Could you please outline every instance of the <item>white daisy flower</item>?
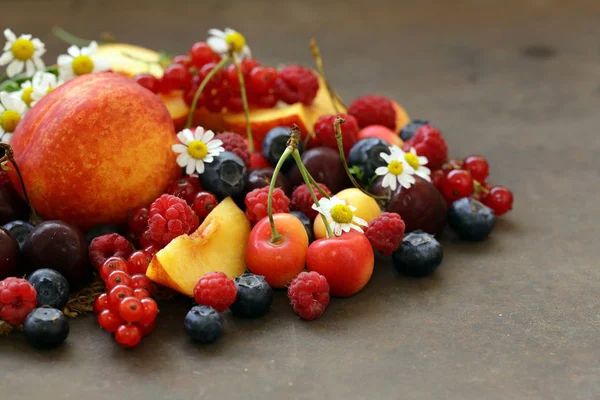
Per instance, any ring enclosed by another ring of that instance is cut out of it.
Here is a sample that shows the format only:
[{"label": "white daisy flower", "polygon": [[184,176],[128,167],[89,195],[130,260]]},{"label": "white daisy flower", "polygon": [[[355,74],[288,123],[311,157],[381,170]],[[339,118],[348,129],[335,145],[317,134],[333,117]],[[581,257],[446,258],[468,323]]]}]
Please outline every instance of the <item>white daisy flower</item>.
[{"label": "white daisy flower", "polygon": [[9,29],[5,29],[4,34],[6,41],[0,61],[0,66],[8,65],[6,72],[8,77],[11,78],[25,70],[28,76],[33,75],[35,71],[44,69],[45,65],[41,58],[46,51],[44,43],[38,38],[32,38],[32,34],[23,34],[18,37]]},{"label": "white daisy flower", "polygon": [[203,173],[205,168],[204,164],[213,162],[215,157],[224,152],[223,143],[220,139],[214,139],[215,134],[210,130],[205,131],[203,127],[197,127],[194,134],[190,129],[185,129],[177,134],[180,144],[176,144],[172,146],[172,150],[180,155],[177,158],[178,165],[186,168],[186,174],[191,175],[195,171],[199,174]]},{"label": "white daisy flower", "polygon": [[38,71],[34,75],[31,81],[26,81],[21,84],[21,90],[20,90],[11,94],[20,99],[30,108],[34,106],[41,98],[62,84],[53,73]]},{"label": "white daisy flower", "polygon": [[111,68],[109,63],[102,59],[95,57],[98,47],[97,42],[93,41],[88,45],[90,46],[79,48],[73,45],[69,47],[66,55],[60,55],[57,60],[59,68],[59,77],[61,81],[65,82],[81,75],[106,71]]},{"label": "white daisy flower", "polygon": [[385,166],[379,167],[375,170],[376,175],[384,176],[382,184],[383,187],[390,187],[391,191],[396,190],[398,184],[407,189],[416,181],[413,175],[414,171],[412,167],[404,160],[405,153],[398,147],[390,147],[391,155],[383,152],[379,156],[389,165]]},{"label": "white daisy flower", "polygon": [[404,159],[407,164],[414,170],[414,174],[428,181],[431,181],[430,174],[431,174],[431,170],[423,165],[425,165],[428,163],[428,159],[423,156],[418,156],[415,148],[412,146],[409,152],[404,153]]},{"label": "white daisy flower", "polygon": [[212,48],[212,50],[221,55],[222,57],[229,54],[230,50],[241,59],[247,58],[251,56],[250,49],[246,43],[245,37],[241,33],[226,27],[224,31],[216,29],[210,29],[208,32],[210,36],[207,41],[208,46]]},{"label": "white daisy flower", "polygon": [[364,220],[353,215],[357,208],[351,205],[347,205],[345,200],[333,196],[329,199],[325,198],[320,199],[318,208],[315,204],[311,205],[313,209],[325,216],[330,225],[335,236],[340,236],[344,232],[348,232],[352,229],[363,233],[361,226],[368,226],[368,223]]},{"label": "white daisy flower", "polygon": [[23,101],[7,92],[0,92],[0,141],[9,143],[14,132],[17,126],[20,122],[27,109],[26,105]]}]

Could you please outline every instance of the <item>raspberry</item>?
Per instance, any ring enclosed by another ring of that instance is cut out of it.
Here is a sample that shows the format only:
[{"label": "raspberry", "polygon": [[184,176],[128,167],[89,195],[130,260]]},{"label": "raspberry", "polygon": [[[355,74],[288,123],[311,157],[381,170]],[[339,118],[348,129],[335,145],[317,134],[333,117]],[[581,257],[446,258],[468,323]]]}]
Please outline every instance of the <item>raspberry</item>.
[{"label": "raspberry", "polygon": [[278,98],[288,104],[292,104],[300,102],[306,105],[311,105],[319,89],[319,82],[317,77],[313,71],[298,65],[287,66],[280,70],[275,85],[275,92]]},{"label": "raspberry", "polygon": [[440,131],[430,125],[427,124],[420,127],[414,137],[408,140],[403,146],[405,151],[409,151],[411,147],[414,147],[418,155],[427,157],[428,161],[427,167],[433,170],[441,168],[444,163],[448,160],[448,147],[446,142],[442,136]]},{"label": "raspberry", "polygon": [[288,288],[288,297],[295,312],[304,319],[311,320],[318,318],[323,314],[330,300],[329,285],[325,277],[316,272],[302,272],[294,279]]},{"label": "raspberry", "polygon": [[[302,184],[296,188],[292,194],[291,201],[291,209],[302,212],[304,214],[312,221],[315,219],[318,214],[317,210],[312,209],[312,205],[314,204],[313,200],[306,184]],[[323,196],[319,191],[315,185],[313,185],[313,190],[317,198],[317,199],[321,199]],[[333,193],[323,184],[319,183],[319,185],[323,191],[325,191],[330,197]]]},{"label": "raspberry", "polygon": [[233,280],[229,278],[222,272],[213,272],[203,276],[199,280],[194,288],[194,299],[198,304],[212,307],[219,312],[223,312],[232,305],[236,298],[237,292],[237,288]]},{"label": "raspberry", "polygon": [[[246,195],[245,199],[246,211],[246,215],[252,224],[256,223],[260,220],[268,215],[267,205],[268,199],[269,187],[266,186],[261,188],[253,190]],[[272,207],[273,214],[280,213],[289,213],[290,199],[285,194],[283,190],[279,188],[275,188],[273,192]]]},{"label": "raspberry", "polygon": [[366,95],[355,100],[351,103],[348,109],[348,113],[356,118],[360,127],[363,128],[372,125],[382,125],[396,132],[396,111],[391,100],[385,97],[373,95]]},{"label": "raspberry", "polygon": [[21,325],[32,310],[36,307],[37,303],[36,296],[37,298],[36,290],[27,280],[18,278],[7,278],[0,282],[0,319],[12,325]]},{"label": "raspberry", "polygon": [[240,157],[248,168],[250,165],[250,153],[247,145],[242,136],[238,134],[231,132],[224,132],[216,135],[215,139],[220,139],[223,143],[223,148],[227,151],[232,152]]},{"label": "raspberry", "polygon": [[373,248],[377,250],[384,256],[389,256],[400,247],[405,231],[405,223],[398,214],[385,212],[378,217],[374,219],[370,222],[365,230],[365,234],[369,240]]},{"label": "raspberry", "polygon": [[134,250],[133,245],[124,237],[116,233],[96,237],[98,238],[93,239],[88,248],[88,253],[92,264],[98,271],[109,257],[120,257],[126,259]]},{"label": "raspberry", "polygon": [[151,239],[161,245],[166,246],[173,238],[190,233],[198,227],[199,223],[198,217],[184,200],[172,195],[167,194],[163,194],[151,204],[149,214],[149,231]]},{"label": "raspberry", "polygon": [[[316,136],[311,144],[315,147],[321,146],[331,148],[338,151],[337,141],[335,135],[334,122],[336,118],[336,115],[322,115],[315,123],[314,128],[314,132]],[[341,125],[343,148],[346,156],[357,141],[357,136],[359,131],[358,122],[352,115],[344,114],[340,114],[338,115],[347,121]]]}]

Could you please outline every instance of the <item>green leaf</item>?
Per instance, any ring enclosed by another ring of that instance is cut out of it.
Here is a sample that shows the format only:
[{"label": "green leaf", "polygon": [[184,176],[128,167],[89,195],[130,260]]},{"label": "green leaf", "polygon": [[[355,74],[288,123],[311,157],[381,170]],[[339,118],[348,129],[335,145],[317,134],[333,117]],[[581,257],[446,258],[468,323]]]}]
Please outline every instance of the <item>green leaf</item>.
[{"label": "green leaf", "polygon": [[14,92],[19,90],[20,89],[20,85],[16,82],[11,80],[3,81],[0,85],[0,92]]}]

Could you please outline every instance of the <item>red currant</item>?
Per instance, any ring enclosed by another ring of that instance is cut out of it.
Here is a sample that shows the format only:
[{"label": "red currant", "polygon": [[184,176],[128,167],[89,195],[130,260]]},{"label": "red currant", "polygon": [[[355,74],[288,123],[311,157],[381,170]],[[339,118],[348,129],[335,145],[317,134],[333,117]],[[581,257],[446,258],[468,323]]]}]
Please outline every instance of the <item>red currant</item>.
[{"label": "red currant", "polygon": [[163,93],[168,93],[174,90],[187,89],[191,86],[192,80],[192,76],[189,71],[186,67],[180,64],[170,64],[165,70],[163,76],[161,80],[161,84],[160,91]]},{"label": "red currant", "polygon": [[[184,100],[187,106],[190,107],[192,106],[198,87],[193,85],[192,86],[192,87],[185,92],[184,96]],[[205,100],[205,94],[201,93],[197,101],[196,106],[197,108],[202,106],[204,104]]]},{"label": "red currant", "polygon": [[144,314],[142,303],[138,298],[131,296],[123,299],[119,305],[119,314],[125,321],[130,322],[135,322],[140,320]]},{"label": "red currant", "polygon": [[155,320],[159,310],[157,304],[153,299],[149,298],[141,299],[141,302],[143,309],[142,317],[140,319],[140,323],[145,324],[151,323]]},{"label": "red currant", "polygon": [[203,221],[213,209],[217,206],[218,202],[217,198],[213,194],[209,192],[204,191],[200,191],[195,196],[191,207],[193,211],[197,214],[200,221]]},{"label": "red currant", "polygon": [[494,211],[495,215],[502,215],[506,213],[512,209],[513,199],[513,195],[511,191],[507,188],[503,186],[495,186],[488,190],[490,191],[482,197],[482,203],[489,207]]},{"label": "red currant", "polygon": [[123,271],[112,271],[106,280],[106,284],[107,290],[111,290],[115,287],[119,285],[123,285],[131,287],[132,282],[131,278],[129,274]]},{"label": "red currant", "polygon": [[166,193],[170,194],[183,199],[189,204],[190,206],[192,202],[197,192],[197,191],[193,184],[188,180],[183,178],[174,182],[168,189]]},{"label": "red currant", "polygon": [[144,337],[149,335],[155,328],[155,322],[154,320],[149,323],[145,324],[139,323],[139,322],[135,324],[140,330],[142,334]]},{"label": "red currant", "polygon": [[153,257],[155,254],[161,250],[162,250],[162,247],[155,243],[152,243],[144,248],[144,252],[145,251]]},{"label": "red currant", "polygon": [[134,297],[139,298],[137,299],[141,300],[145,298],[149,298],[150,296],[150,295],[146,289],[134,289]]},{"label": "red currant", "polygon": [[449,172],[442,185],[442,193],[449,204],[461,198],[468,197],[472,195],[474,188],[473,180],[470,174],[467,170],[457,169]]},{"label": "red currant", "polygon": [[483,183],[488,176],[489,172],[489,165],[487,161],[484,157],[476,155],[472,155],[464,159],[464,168],[468,170],[473,178],[480,183]]},{"label": "red currant", "polygon": [[263,95],[257,99],[256,105],[260,108],[269,109],[267,108],[272,108],[277,104],[278,100],[277,96],[273,93],[270,93]]},{"label": "red currant", "polygon": [[96,316],[97,315],[101,313],[101,312],[110,308],[109,306],[108,299],[108,293],[103,293],[99,295],[98,295],[94,301],[93,305],[93,309]]},{"label": "red currant", "polygon": [[150,294],[152,293],[153,289],[153,282],[146,275],[140,274],[136,274],[131,277],[131,284],[130,286],[135,289],[144,289]]},{"label": "red currant", "polygon": [[143,250],[138,250],[131,254],[128,259],[128,269],[130,274],[132,274],[132,278],[137,274],[145,274],[152,258],[152,256],[147,252]]},{"label": "red currant", "polygon": [[145,248],[154,244],[156,243],[152,240],[151,233],[147,228],[142,234],[139,239],[139,243],[141,247]]},{"label": "red currant", "polygon": [[[200,85],[208,75],[217,65],[216,63],[208,63],[203,66],[198,72],[198,73],[194,78],[194,85],[198,88]],[[204,88],[205,91],[210,91],[219,88],[223,80],[223,72],[219,69],[206,84]]]},{"label": "red currant", "polygon": [[240,64],[240,67],[242,71],[245,80],[249,76],[252,70],[256,67],[260,66],[259,62],[256,60],[252,58],[244,58]]},{"label": "red currant", "polygon": [[160,80],[151,74],[146,73],[142,73],[136,75],[133,77],[134,81],[143,87],[149,90],[153,93],[158,93],[160,89]]},{"label": "red currant", "polygon": [[99,271],[101,279],[106,282],[112,272],[116,271],[120,271],[128,273],[128,265],[124,258],[118,257],[110,257],[104,262]]},{"label": "red currant", "polygon": [[129,215],[128,222],[128,230],[136,236],[141,236],[148,227],[148,207],[139,207],[131,211]]},{"label": "red currant", "polygon": [[117,312],[112,310],[106,310],[102,311],[98,316],[98,322],[100,326],[108,332],[113,333],[117,330],[119,326],[123,324],[124,322]]},{"label": "red currant", "polygon": [[112,310],[118,311],[121,301],[126,298],[133,296],[134,289],[128,286],[124,285],[119,285],[110,290],[108,297],[109,305]]},{"label": "red currant", "polygon": [[121,347],[126,348],[132,348],[138,345],[142,338],[142,332],[139,327],[133,324],[124,324],[119,326],[115,333],[115,340]]},{"label": "red currant", "polygon": [[200,191],[203,189],[202,188],[199,181],[199,177],[197,174],[193,174],[191,175],[187,175],[181,179],[183,179],[186,180],[191,183],[194,188],[195,193]]},{"label": "red currant", "polygon": [[445,175],[443,171],[441,170],[436,170],[431,173],[431,182],[441,193],[443,183],[445,179]]},{"label": "red currant", "polygon": [[221,97],[212,95],[208,95],[210,96],[207,96],[206,101],[204,105],[207,110],[213,113],[220,113],[224,107],[226,103],[223,102]]},{"label": "red currant", "polygon": [[240,87],[237,72],[235,65],[231,64],[225,68],[224,74],[224,78],[228,84],[231,89],[235,89],[239,91]]},{"label": "red currant", "polygon": [[257,94],[266,94],[270,91],[274,89],[276,80],[278,73],[274,68],[269,67],[255,66],[251,71],[249,75],[248,86],[250,90]]},{"label": "red currant", "polygon": [[463,167],[463,161],[461,160],[449,160],[449,161],[443,164],[441,169],[446,175],[451,171],[457,169],[462,169]]},{"label": "red currant", "polygon": [[237,93],[233,93],[229,98],[226,104],[226,108],[231,112],[238,113],[243,111],[243,102],[241,96],[241,95],[238,91]]},{"label": "red currant", "polygon": [[189,56],[190,55],[177,55],[172,59],[171,63],[174,64],[180,64],[188,68],[191,66],[191,60]]},{"label": "red currant", "polygon": [[199,69],[205,65],[209,63],[218,63],[221,59],[219,55],[212,50],[205,42],[201,41],[193,44],[189,52],[191,61],[194,66]]}]

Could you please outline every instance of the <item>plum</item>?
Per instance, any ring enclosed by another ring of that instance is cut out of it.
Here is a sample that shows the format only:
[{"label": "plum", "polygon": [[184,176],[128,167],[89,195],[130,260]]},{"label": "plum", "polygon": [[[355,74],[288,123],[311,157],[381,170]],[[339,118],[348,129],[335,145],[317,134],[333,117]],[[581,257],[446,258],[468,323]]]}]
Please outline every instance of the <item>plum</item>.
[{"label": "plum", "polygon": [[22,276],[23,274],[19,267],[20,253],[19,245],[15,239],[10,235],[9,231],[4,228],[0,228],[0,281],[8,277],[13,277]]},{"label": "plum", "polygon": [[29,216],[29,208],[25,202],[21,199],[13,188],[9,186],[0,187],[0,225],[2,225],[15,220],[27,220]]},{"label": "plum", "polygon": [[[246,184],[246,191],[249,192],[255,189],[261,188],[270,185],[274,170],[271,166],[266,168],[260,168],[251,170],[248,176]],[[284,175],[280,173],[277,177],[276,183],[275,185],[283,190],[288,197],[291,196],[292,191],[291,186],[288,180]]]},{"label": "plum", "polygon": [[[321,147],[306,150],[302,155],[302,161],[316,182],[325,184],[334,194],[346,188],[352,186],[343,166],[339,153],[331,148]],[[297,165],[294,165],[286,175],[293,188],[304,183]]]}]

